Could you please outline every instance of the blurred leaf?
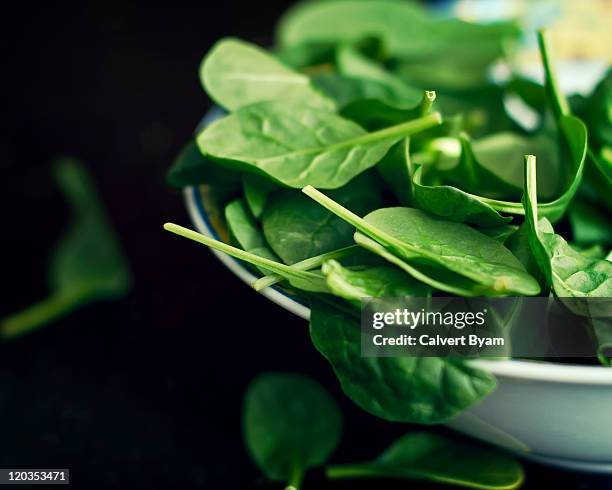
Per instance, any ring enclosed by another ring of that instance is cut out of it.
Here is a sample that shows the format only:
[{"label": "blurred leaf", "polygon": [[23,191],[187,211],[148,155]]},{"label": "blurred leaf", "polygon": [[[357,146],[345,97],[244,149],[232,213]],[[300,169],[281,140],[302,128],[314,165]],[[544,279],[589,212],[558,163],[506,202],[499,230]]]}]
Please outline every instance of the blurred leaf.
[{"label": "blurred leaf", "polygon": [[246,393],[243,414],[243,423],[245,443],[253,459],[268,478],[285,482],[295,488],[299,487],[306,471],[310,468],[324,464],[339,444],[342,430],[342,415],[334,400],[324,388],[315,381],[305,376],[289,373],[266,373],[257,377],[249,386]]},{"label": "blurred leaf", "polygon": [[518,488],[523,484],[524,474],[521,465],[511,457],[493,448],[467,443],[460,443],[440,435],[423,432],[415,432],[405,435],[397,440],[378,457],[370,462],[332,466],[327,469],[328,476],[333,479],[354,478],[387,478],[429,481],[483,490],[508,490]]},{"label": "blurred leaf", "polygon": [[72,223],[64,236],[59,240],[50,256],[48,278],[51,293],[49,297],[3,319],[0,323],[0,338],[10,339],[34,330],[63,316],[79,306],[94,300],[120,298],[129,292],[131,285],[131,274],[127,260],[124,255],[119,242],[105,214],[90,177],[82,165],[71,159],[62,159],[54,166],[54,174],[58,184],[70,205],[73,213]]}]

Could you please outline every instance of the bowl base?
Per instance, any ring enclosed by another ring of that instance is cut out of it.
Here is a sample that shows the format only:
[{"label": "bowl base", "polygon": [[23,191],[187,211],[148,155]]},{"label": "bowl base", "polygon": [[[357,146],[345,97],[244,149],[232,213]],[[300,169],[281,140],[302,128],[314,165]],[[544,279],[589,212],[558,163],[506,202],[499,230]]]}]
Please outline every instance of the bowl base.
[{"label": "bowl base", "polygon": [[518,455],[528,460],[538,463],[574,471],[594,473],[607,474],[612,474],[612,463],[598,462],[592,462],[542,456],[531,453],[520,453]]}]

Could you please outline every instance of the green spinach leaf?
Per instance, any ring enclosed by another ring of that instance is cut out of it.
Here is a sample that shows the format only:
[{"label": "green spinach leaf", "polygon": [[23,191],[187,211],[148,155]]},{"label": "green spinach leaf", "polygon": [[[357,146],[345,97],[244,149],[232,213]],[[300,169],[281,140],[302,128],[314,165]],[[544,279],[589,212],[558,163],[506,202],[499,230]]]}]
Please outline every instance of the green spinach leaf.
[{"label": "green spinach leaf", "polygon": [[281,46],[292,46],[311,43],[351,43],[369,36],[374,36],[382,40],[390,55],[406,58],[423,59],[425,53],[430,57],[470,52],[472,59],[478,59],[482,62],[494,60],[502,54],[504,45],[517,38],[519,31],[516,24],[511,22],[483,25],[472,24],[455,19],[444,19],[440,20],[415,3],[395,0],[337,0],[321,2],[308,2],[300,4],[288,11],[278,24],[277,39]]},{"label": "green spinach leaf", "polygon": [[334,110],[334,103],[325,97],[313,87],[308,77],[284,65],[269,54],[256,46],[237,39],[228,38],[218,41],[204,59],[200,71],[201,81],[209,96],[222,107],[232,111],[257,102],[272,100],[287,100],[300,101],[304,104],[329,110]]},{"label": "green spinach leaf", "polygon": [[360,232],[356,232],[354,236],[355,242],[366,250],[378,256],[403,270],[416,279],[435,289],[460,296],[464,296],[468,297],[485,295],[489,292],[487,288],[461,275],[443,268],[416,262],[409,262],[395,255],[382,245]]},{"label": "green spinach leaf", "polygon": [[315,347],[331,364],[345,393],[362,409],[385,420],[429,424],[443,422],[482,399],[495,387],[495,379],[491,374],[473,367],[459,359],[427,357],[393,357],[367,358],[361,356],[361,341],[359,320],[320,302],[313,302],[311,307],[310,334]]},{"label": "green spinach leaf", "polygon": [[[290,264],[353,244],[353,227],[303,194],[294,190],[285,190],[276,194],[269,204],[263,216],[263,230],[267,241],[271,247],[285,263]],[[375,175],[362,174],[341,188],[329,192],[342,205],[349,206],[360,213],[367,213],[381,206],[383,201]]]},{"label": "green spinach leaf", "polygon": [[589,311],[591,306],[605,312],[602,319],[597,315],[590,319],[598,345],[599,357],[603,364],[610,365],[612,356],[610,350],[612,339],[612,324],[610,320],[612,289],[612,262],[586,256],[575,250],[560,236],[555,234],[551,224],[546,218],[538,219],[537,196],[535,191],[536,181],[536,159],[530,155],[526,158],[525,173],[525,194],[523,201],[525,208],[526,222],[529,228],[529,243],[533,254],[545,277],[557,296],[564,298],[598,298],[607,298],[607,303],[583,306],[578,302],[570,302],[568,306],[572,311],[582,314],[582,309]]},{"label": "green spinach leaf", "polygon": [[509,490],[521,487],[524,479],[524,473],[520,464],[509,456],[493,448],[466,442],[457,442],[441,435],[423,432],[412,432],[398,439],[377,458],[365,463],[334,465],[328,467],[326,471],[329,479],[366,478],[386,478],[416,480],[421,480],[482,490]]},{"label": "green spinach leaf", "polygon": [[546,218],[538,219],[537,195],[535,191],[536,179],[536,161],[535,157],[530,156],[526,158],[525,173],[526,189],[524,197],[525,214],[530,233],[530,242],[531,250],[549,285],[552,286],[557,296],[582,298],[586,297],[603,298],[612,298],[612,263],[606,260],[600,260],[587,257],[575,250],[560,236],[555,234],[551,224]]},{"label": "green spinach leaf", "polygon": [[73,216],[69,229],[56,245],[50,256],[48,274],[50,296],[45,299],[7,317],[0,321],[0,338],[7,340],[26,334],[62,317],[77,308],[92,301],[121,298],[127,294],[131,287],[131,274],[128,262],[122,250],[121,246],[98,198],[94,184],[85,168],[73,159],[61,159],[54,166],[54,176],[72,210]]},{"label": "green spinach leaf", "polygon": [[310,378],[301,375],[289,373],[265,373],[258,376],[249,386],[245,396],[243,414],[243,427],[245,443],[252,458],[269,479],[287,482],[288,488],[299,489],[307,470],[325,463],[339,444],[342,430],[342,413],[329,393],[319,384]]},{"label": "green spinach leaf", "polygon": [[368,133],[355,123],[329,112],[278,101],[259,103],[244,107],[207,127],[198,137],[198,145],[206,155],[225,160],[227,164],[255,172],[263,173],[290,187],[300,187],[311,184],[330,189],[343,186],[354,177],[376,164],[394,143],[407,136],[441,124],[440,114],[436,113],[375,132]]},{"label": "green spinach leaf", "polygon": [[348,44],[339,47],[337,57],[337,68],[340,74],[349,77],[361,80],[373,81],[385,87],[389,94],[390,102],[402,105],[414,105],[420,102],[422,94],[422,89],[410,86],[378,64],[361,53],[356,48]]},{"label": "green spinach leaf", "polygon": [[[243,200],[237,199],[228,204],[225,209],[225,218],[231,238],[244,250],[253,254],[275,261],[279,261],[279,257],[275,254],[266,241],[264,236],[258,225],[250,214]],[[258,269],[264,274],[269,274],[269,271],[265,269]]]},{"label": "green spinach leaf", "polygon": [[440,219],[416,209],[399,207],[379,209],[361,218],[310,186],[302,190],[316,201],[354,226],[363,234],[378,242],[395,255],[405,261],[415,261],[442,268],[463,276],[487,288],[489,293],[495,295],[505,295],[515,293],[527,295],[536,295],[540,289],[535,279],[528,274],[515,256],[499,242],[463,224]]}]

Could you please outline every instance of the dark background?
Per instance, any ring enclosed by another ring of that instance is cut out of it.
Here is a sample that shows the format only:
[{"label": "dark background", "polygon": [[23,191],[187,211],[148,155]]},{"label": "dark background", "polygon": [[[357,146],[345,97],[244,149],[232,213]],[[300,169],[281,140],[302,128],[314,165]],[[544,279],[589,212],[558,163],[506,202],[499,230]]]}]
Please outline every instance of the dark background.
[{"label": "dark background", "polygon": [[[50,163],[61,153],[79,157],[93,173],[105,204],[130,258],[136,283],[131,295],[123,301],[89,306],[41,332],[0,347],[0,468],[71,468],[74,488],[266,488],[242,447],[240,422],[241,398],[246,385],[259,371],[290,370],[312,375],[328,387],[341,404],[346,417],[345,437],[334,461],[366,460],[410,427],[386,423],[361,412],[342,395],[330,368],[309,342],[307,324],[251,291],[203,248],[163,232],[160,225],[167,220],[189,225],[181,195],[165,187],[163,174],[210,104],[196,76],[201,57],[218,37],[233,35],[269,45],[273,25],[287,3],[267,0],[263,2],[202,2],[199,8],[171,8],[105,3],[66,7],[41,8],[30,5],[3,13],[1,74],[4,94],[0,154],[1,183],[1,316],[45,297],[46,254],[67,221],[68,211],[49,174]],[[612,488],[608,480],[527,464],[528,488]],[[382,488],[378,483],[336,484],[328,488]],[[304,488],[327,488],[314,473]],[[421,488],[425,485],[405,483],[388,488]]]}]

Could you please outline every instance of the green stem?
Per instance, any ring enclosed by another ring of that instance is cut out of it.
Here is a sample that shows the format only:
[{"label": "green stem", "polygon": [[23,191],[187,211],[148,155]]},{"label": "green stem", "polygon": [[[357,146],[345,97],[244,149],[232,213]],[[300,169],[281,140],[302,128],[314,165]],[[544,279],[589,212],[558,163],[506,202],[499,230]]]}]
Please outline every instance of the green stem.
[{"label": "green stem", "polygon": [[367,142],[371,140],[377,141],[388,137],[399,136],[409,136],[431,128],[440,125],[442,121],[441,113],[435,112],[426,116],[416,119],[371,133],[358,139],[362,142]]},{"label": "green stem", "polygon": [[0,338],[4,340],[10,340],[31,332],[36,330],[48,324],[70,312],[78,306],[81,302],[81,298],[77,295],[59,294],[53,294],[47,298],[5,318],[0,323]]},{"label": "green stem", "polygon": [[[346,247],[319,255],[311,257],[291,265],[290,267],[296,270],[302,271],[306,271],[320,267],[325,261],[333,259],[339,259],[350,255],[361,248],[355,245]],[[253,284],[253,288],[257,291],[267,288],[283,280],[283,277],[277,274],[270,274],[259,279]]]},{"label": "green stem", "polygon": [[285,490],[299,490],[303,480],[304,474],[303,469],[295,465],[292,469],[288,483],[288,484]]},{"label": "green stem", "polygon": [[436,91],[425,91],[420,105],[420,112],[421,116],[425,116],[430,113],[433,104],[436,98]]},{"label": "green stem", "polygon": [[343,465],[331,465],[325,468],[325,473],[326,477],[331,480],[340,479],[352,479],[376,476],[367,466],[358,464],[355,465],[351,464],[345,464]]},{"label": "green stem", "polygon": [[296,270],[289,266],[245,251],[229,245],[225,243],[208,237],[190,229],[171,223],[166,223],[163,227],[168,231],[202,244],[225,253],[229,255],[252,264],[272,271],[284,277],[289,277],[306,280],[319,278],[310,272]]},{"label": "green stem", "polygon": [[412,120],[393,126],[370,133],[345,141],[330,146],[329,148],[352,146],[356,144],[364,144],[373,141],[380,141],[388,138],[409,136],[442,124],[442,118],[440,112],[435,112],[423,117]]},{"label": "green stem", "polygon": [[552,94],[552,98],[551,103],[556,117],[558,120],[561,116],[571,114],[569,105],[559,88],[557,80],[553,70],[548,47],[550,46],[550,32],[545,29],[538,30],[538,42],[546,76],[546,83],[549,89],[549,93]]}]

